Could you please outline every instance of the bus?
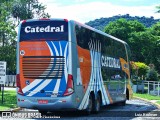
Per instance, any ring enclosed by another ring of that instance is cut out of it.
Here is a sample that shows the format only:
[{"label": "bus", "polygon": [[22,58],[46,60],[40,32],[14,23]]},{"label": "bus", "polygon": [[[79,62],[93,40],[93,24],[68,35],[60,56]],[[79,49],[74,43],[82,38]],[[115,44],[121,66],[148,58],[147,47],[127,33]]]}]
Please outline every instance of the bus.
[{"label": "bus", "polygon": [[78,110],[82,110],[88,113],[100,111],[101,106],[117,103],[125,104],[127,99],[132,99],[132,93],[130,76],[130,50],[127,43],[119,39],[87,25],[82,24],[73,20],[63,19],[48,19],[44,18],[42,19],[31,19],[22,21],[19,25],[17,47],[17,68],[16,72],[17,94],[17,103],[19,107],[39,110],[40,113],[45,113],[49,111]]}]

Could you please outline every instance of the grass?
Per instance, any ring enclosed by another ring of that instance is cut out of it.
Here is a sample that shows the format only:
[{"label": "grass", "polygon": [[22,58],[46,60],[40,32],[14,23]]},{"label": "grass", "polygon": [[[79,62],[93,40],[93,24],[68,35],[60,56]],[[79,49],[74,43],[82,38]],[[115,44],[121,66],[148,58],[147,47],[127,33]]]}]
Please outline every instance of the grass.
[{"label": "grass", "polygon": [[2,105],[2,90],[0,93],[0,111],[6,111],[11,109],[12,108],[16,108],[17,107],[16,92],[15,90],[6,90],[8,91],[4,91],[4,100]]},{"label": "grass", "polygon": [[160,104],[160,101],[155,102],[158,104]]},{"label": "grass", "polygon": [[154,96],[147,94],[134,93],[133,96],[143,98],[149,100],[160,100],[160,97],[158,96]]},{"label": "grass", "polygon": [[154,96],[147,94],[134,93],[133,96],[143,98],[149,100],[158,100],[156,103],[160,105],[160,97],[158,96]]}]

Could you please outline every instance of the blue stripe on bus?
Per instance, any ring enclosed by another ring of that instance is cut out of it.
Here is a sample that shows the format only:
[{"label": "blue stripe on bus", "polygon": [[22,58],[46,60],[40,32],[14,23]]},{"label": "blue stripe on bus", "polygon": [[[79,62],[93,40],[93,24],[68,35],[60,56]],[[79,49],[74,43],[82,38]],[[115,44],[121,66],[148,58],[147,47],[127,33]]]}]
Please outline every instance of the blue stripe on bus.
[{"label": "blue stripe on bus", "polygon": [[61,41],[63,42],[59,42],[61,43],[62,53],[64,56],[65,48],[68,46],[66,46],[68,42],[66,41]]},{"label": "blue stripe on bus", "polygon": [[[67,78],[65,78],[65,75],[63,76],[63,78],[61,79],[60,86],[59,86],[59,96],[62,96],[64,93],[66,89],[66,85],[67,85],[66,80]],[[67,58],[68,58],[68,46],[66,46],[68,42],[65,41],[61,41],[60,44],[61,45],[62,55],[65,56],[65,61],[67,61]],[[64,65],[62,69],[67,69],[67,68],[64,68],[64,67],[67,67],[67,65],[64,66]],[[67,51],[66,51],[66,55],[65,55],[65,47],[67,49]],[[60,50],[59,50],[59,53],[60,53]],[[66,63],[66,64],[68,64]],[[66,47],[67,47],[67,48]],[[65,73],[64,74],[65,74]]]},{"label": "blue stripe on bus", "polygon": [[[67,64],[67,59],[68,59],[68,45],[67,45],[69,43],[65,41],[61,42],[61,46],[62,46],[62,52],[63,52],[63,54],[65,53],[65,47],[67,49],[67,51],[66,51],[66,58],[65,59],[66,59],[66,64]],[[67,69],[68,72],[68,66],[66,65],[67,68],[64,68]],[[67,46],[66,45],[67,45]],[[67,48],[66,47],[67,47]]]},{"label": "blue stripe on bus", "polygon": [[[52,42],[52,44],[54,44],[58,52],[59,56],[62,56],[60,55],[60,51],[59,40],[58,42],[56,41],[57,42]],[[55,55],[57,56],[56,53]],[[53,48],[54,50],[54,47]]]},{"label": "blue stripe on bus", "polygon": [[[50,41],[48,42],[47,42],[52,51],[53,55],[56,55],[53,45],[51,41]],[[47,77],[51,74],[54,69],[56,64],[52,64],[51,70],[47,76]],[[53,62],[56,63],[56,58],[55,59],[54,57]]]},{"label": "blue stripe on bus", "polygon": [[[52,91],[54,90],[57,80],[53,79],[52,80],[45,88],[44,86],[43,90],[46,91],[44,93],[40,93],[40,91],[39,91],[35,94],[31,97],[51,97],[51,96],[47,96],[46,93],[50,94],[51,95],[52,95]],[[42,89],[41,88],[41,90],[42,90]],[[48,92],[49,91],[51,92]]]},{"label": "blue stripe on bus", "polygon": [[53,56],[57,54],[56,53],[53,49],[53,46],[51,41],[47,41],[47,42],[49,46],[52,50],[53,54]]},{"label": "blue stripe on bus", "polygon": [[63,96],[64,92],[65,92],[67,83],[66,84],[65,76],[64,75],[62,79],[61,80],[61,81],[58,94],[60,95],[58,96]]},{"label": "blue stripe on bus", "polygon": [[[59,42],[55,41],[57,42],[53,42],[49,44],[50,47],[53,53],[54,52],[55,52],[54,48],[55,49],[53,45],[54,44],[57,50],[59,55],[62,53],[62,56],[66,56],[66,57],[65,58],[67,62],[68,54],[68,46],[67,46],[66,46],[68,42],[64,41]],[[67,77],[66,80],[64,75],[63,78],[61,80],[59,88],[59,91],[60,97],[64,92],[66,88],[66,83],[67,85],[66,81]],[[65,54],[65,48],[67,47],[67,50],[66,55]],[[59,72],[57,72],[56,76],[58,77]],[[63,68],[66,66],[62,66],[64,67],[61,69],[65,69],[67,68]],[[63,92],[63,93],[61,92],[62,90]],[[59,68],[60,70],[60,65]]]},{"label": "blue stripe on bus", "polygon": [[[44,82],[44,78],[42,81],[32,88],[27,91],[26,90],[26,94],[25,92],[24,95],[28,95],[28,91],[30,91],[30,92],[34,91],[34,88],[35,90],[38,86]],[[31,83],[30,82],[30,84],[31,84]]]}]

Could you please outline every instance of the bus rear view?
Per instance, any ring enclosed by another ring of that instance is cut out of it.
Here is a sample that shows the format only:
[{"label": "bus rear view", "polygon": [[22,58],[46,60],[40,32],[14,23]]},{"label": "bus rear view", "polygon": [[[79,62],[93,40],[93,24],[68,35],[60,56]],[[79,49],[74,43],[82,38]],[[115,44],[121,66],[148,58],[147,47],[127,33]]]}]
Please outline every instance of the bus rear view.
[{"label": "bus rear view", "polygon": [[42,19],[38,20],[30,20],[24,21],[20,24],[17,45],[17,99],[19,107],[39,110],[41,113],[50,111],[69,110],[85,110],[87,114],[93,112],[99,112],[101,107],[107,105],[119,102],[124,105],[125,105],[127,99],[130,99],[132,95],[132,90],[130,84],[130,64],[127,43],[119,39],[95,29],[72,20],[69,21],[65,19]]},{"label": "bus rear view", "polygon": [[[64,108],[73,108],[72,102],[73,84],[73,76],[68,72],[69,66],[69,55],[68,26],[68,22],[66,19],[60,20],[41,19],[39,20],[28,20],[24,21],[20,24],[19,31],[17,49],[17,98],[18,106],[26,108],[42,110],[51,110]],[[61,104],[67,101],[71,101],[66,104]]]}]

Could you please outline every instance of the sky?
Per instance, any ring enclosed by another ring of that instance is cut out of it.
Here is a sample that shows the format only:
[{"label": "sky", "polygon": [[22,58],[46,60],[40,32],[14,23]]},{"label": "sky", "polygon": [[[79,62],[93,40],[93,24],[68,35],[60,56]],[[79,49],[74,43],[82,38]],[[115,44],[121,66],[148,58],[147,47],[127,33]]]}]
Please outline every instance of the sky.
[{"label": "sky", "polygon": [[42,4],[46,6],[46,8],[45,12],[48,12],[51,16],[51,18],[61,18],[70,19],[78,21],[82,23],[88,22],[96,19],[115,16],[116,15],[122,15],[129,14],[132,16],[138,16],[143,17],[141,16],[149,17],[153,16],[156,19],[160,19],[160,13],[156,13],[157,9],[156,8],[157,5],[160,5],[160,0],[39,0]]}]

